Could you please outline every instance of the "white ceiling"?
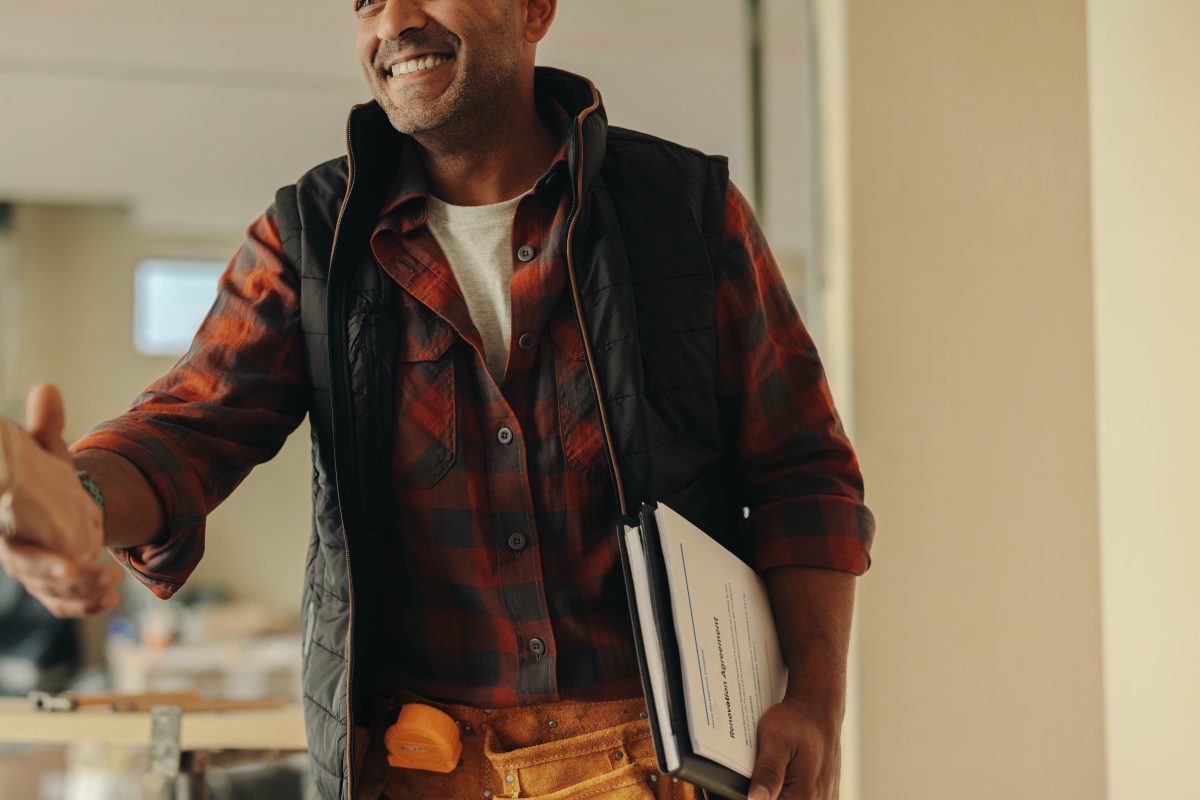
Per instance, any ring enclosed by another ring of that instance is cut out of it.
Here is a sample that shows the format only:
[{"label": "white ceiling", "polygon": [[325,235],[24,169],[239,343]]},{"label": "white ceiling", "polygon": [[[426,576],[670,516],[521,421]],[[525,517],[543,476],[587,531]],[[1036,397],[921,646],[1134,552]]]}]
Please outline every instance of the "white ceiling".
[{"label": "white ceiling", "polygon": [[[354,17],[348,0],[202,0],[61,0],[42,4],[19,0],[0,0],[0,198],[60,202],[111,202],[131,205],[145,227],[171,230],[238,231],[270,202],[275,188],[291,181],[312,165],[341,153],[345,112],[366,96],[353,48]],[[562,0],[555,28],[541,48],[539,60],[589,75],[601,89],[613,123],[649,129],[660,135],[733,157],[735,180],[749,172],[741,3],[730,0]]]}]

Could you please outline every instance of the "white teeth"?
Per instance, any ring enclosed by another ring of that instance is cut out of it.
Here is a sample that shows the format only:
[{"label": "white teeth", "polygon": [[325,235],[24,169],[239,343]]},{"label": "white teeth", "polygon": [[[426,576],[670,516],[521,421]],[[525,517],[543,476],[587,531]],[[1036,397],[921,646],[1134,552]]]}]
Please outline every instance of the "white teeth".
[{"label": "white teeth", "polygon": [[391,73],[393,77],[421,71],[438,66],[449,60],[448,57],[440,55],[421,57],[398,63],[392,66]]}]

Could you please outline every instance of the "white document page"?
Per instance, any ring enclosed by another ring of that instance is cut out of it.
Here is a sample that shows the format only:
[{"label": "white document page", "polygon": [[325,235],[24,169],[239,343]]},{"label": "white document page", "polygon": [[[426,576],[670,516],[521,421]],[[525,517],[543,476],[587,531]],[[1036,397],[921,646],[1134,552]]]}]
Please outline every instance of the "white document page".
[{"label": "white document page", "polygon": [[677,741],[670,721],[667,700],[668,695],[663,654],[659,642],[659,633],[651,612],[652,605],[645,551],[640,528],[627,526],[625,530],[626,541],[630,559],[630,570],[639,611],[639,620],[642,636],[644,653],[653,694],[657,700],[655,705],[659,730],[662,735],[666,771],[673,771],[681,765]]},{"label": "white document page", "polygon": [[685,696],[693,751],[750,778],[756,751],[756,725],[765,710],[781,700],[786,688],[786,673],[764,580],[755,571],[682,516],[660,503],[656,515],[673,601],[674,620],[683,670]]}]

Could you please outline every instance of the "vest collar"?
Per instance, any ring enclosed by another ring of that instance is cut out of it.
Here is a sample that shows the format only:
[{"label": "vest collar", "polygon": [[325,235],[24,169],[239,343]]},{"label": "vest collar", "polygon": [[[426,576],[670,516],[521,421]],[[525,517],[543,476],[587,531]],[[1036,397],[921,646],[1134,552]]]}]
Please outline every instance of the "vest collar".
[{"label": "vest collar", "polygon": [[579,195],[583,197],[603,164],[607,143],[608,121],[599,91],[589,79],[568,72],[548,67],[538,67],[535,71],[535,90],[553,97],[573,119],[575,141],[569,149],[568,161],[573,179],[579,178]]}]

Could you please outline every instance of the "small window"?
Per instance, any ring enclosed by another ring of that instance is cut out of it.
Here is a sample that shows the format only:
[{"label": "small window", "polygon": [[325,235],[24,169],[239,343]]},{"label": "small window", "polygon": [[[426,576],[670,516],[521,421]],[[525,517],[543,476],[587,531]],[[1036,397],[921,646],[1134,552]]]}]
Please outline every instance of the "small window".
[{"label": "small window", "polygon": [[149,356],[179,356],[187,351],[199,327],[215,300],[218,280],[225,268],[224,263],[213,261],[189,261],[169,259],[147,259],[136,267],[135,277],[134,344],[138,353]]}]

